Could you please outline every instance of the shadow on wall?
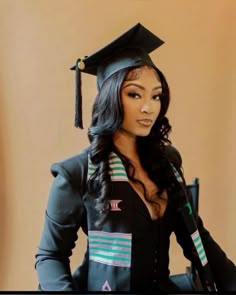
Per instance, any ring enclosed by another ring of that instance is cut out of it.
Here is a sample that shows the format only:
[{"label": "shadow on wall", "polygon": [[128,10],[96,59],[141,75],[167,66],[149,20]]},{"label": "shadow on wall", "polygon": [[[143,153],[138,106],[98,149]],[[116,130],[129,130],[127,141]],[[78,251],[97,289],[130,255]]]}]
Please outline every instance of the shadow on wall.
[{"label": "shadow on wall", "polygon": [[[0,228],[1,233],[0,252],[0,262],[1,260],[0,267],[0,291],[3,287],[3,283],[5,279],[7,271],[6,266],[7,268],[7,231],[8,231],[6,219],[6,205],[7,199],[6,176],[5,149],[5,145],[3,141],[4,136],[3,134],[6,121],[4,119],[4,104],[1,100],[0,117],[0,171],[0,222],[1,230]],[[0,97],[2,98],[3,97],[3,93],[0,92]],[[4,88],[0,87],[0,90]],[[0,84],[1,86],[1,81],[0,80]]]}]

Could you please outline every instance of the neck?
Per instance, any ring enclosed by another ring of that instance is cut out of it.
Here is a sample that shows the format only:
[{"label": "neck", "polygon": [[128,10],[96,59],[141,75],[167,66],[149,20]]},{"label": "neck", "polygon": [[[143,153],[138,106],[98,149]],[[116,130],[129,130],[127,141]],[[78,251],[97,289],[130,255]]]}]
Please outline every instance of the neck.
[{"label": "neck", "polygon": [[117,131],[114,136],[113,139],[114,146],[124,155],[129,159],[132,161],[137,162],[138,158],[137,148],[136,141],[136,137],[129,134],[123,130],[122,129],[118,131]]}]

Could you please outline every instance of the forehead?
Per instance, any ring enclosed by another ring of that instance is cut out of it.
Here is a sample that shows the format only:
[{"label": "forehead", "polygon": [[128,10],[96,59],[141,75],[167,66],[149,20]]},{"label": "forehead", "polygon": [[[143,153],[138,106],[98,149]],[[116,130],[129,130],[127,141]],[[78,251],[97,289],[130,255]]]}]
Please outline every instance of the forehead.
[{"label": "forehead", "polygon": [[147,66],[141,66],[143,67],[134,68],[136,69],[131,69],[126,76],[124,80],[124,82],[127,81],[131,81],[140,79],[145,77],[154,78],[158,81],[160,81],[160,78],[157,72],[153,67]]}]

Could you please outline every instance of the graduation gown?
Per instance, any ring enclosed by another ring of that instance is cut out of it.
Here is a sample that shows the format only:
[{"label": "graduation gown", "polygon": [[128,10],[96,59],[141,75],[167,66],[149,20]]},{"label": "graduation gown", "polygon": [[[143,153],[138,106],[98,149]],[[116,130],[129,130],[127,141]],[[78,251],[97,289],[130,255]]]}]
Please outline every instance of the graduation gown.
[{"label": "graduation gown", "polygon": [[[86,184],[95,167],[89,159],[89,147],[79,154],[52,165],[51,169],[54,179],[49,195],[45,216],[45,221],[41,239],[36,256],[36,267],[39,283],[42,290],[112,291],[127,291],[132,292],[163,291],[173,292],[178,291],[178,287],[169,279],[169,254],[170,234],[174,232],[178,242],[183,249],[184,256],[195,263],[201,278],[204,280],[204,262],[207,258],[217,289],[221,291],[236,290],[236,267],[227,257],[225,253],[213,239],[208,231],[204,227],[200,216],[195,216],[203,250],[202,257],[196,254],[193,242],[189,234],[183,217],[176,206],[169,202],[163,217],[153,222],[146,206],[130,184],[122,162],[116,154],[111,153],[109,157],[110,175],[111,179],[110,210],[107,220],[99,230],[95,225],[97,214],[95,207],[95,196],[87,192]],[[71,274],[69,258],[72,254],[72,250],[78,237],[77,233],[81,227],[87,236],[87,249],[82,264]],[[177,151],[173,147],[168,147],[168,155],[174,167],[179,171],[181,160]]]}]

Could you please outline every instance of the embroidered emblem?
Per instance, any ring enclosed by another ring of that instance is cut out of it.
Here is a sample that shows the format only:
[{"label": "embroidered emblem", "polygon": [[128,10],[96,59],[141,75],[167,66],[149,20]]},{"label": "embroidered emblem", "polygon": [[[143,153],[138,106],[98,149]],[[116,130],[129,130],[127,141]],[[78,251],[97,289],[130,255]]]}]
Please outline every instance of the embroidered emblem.
[{"label": "embroidered emblem", "polygon": [[185,204],[185,207],[187,207],[189,211],[189,215],[193,214],[192,213],[192,210],[190,202],[189,202]]},{"label": "embroidered emblem", "polygon": [[118,206],[119,203],[123,201],[121,200],[111,200],[109,201],[111,206],[110,211],[121,211],[121,210]]},{"label": "embroidered emblem", "polygon": [[102,291],[112,291],[110,286],[107,280],[106,280],[103,285],[102,287]]}]

